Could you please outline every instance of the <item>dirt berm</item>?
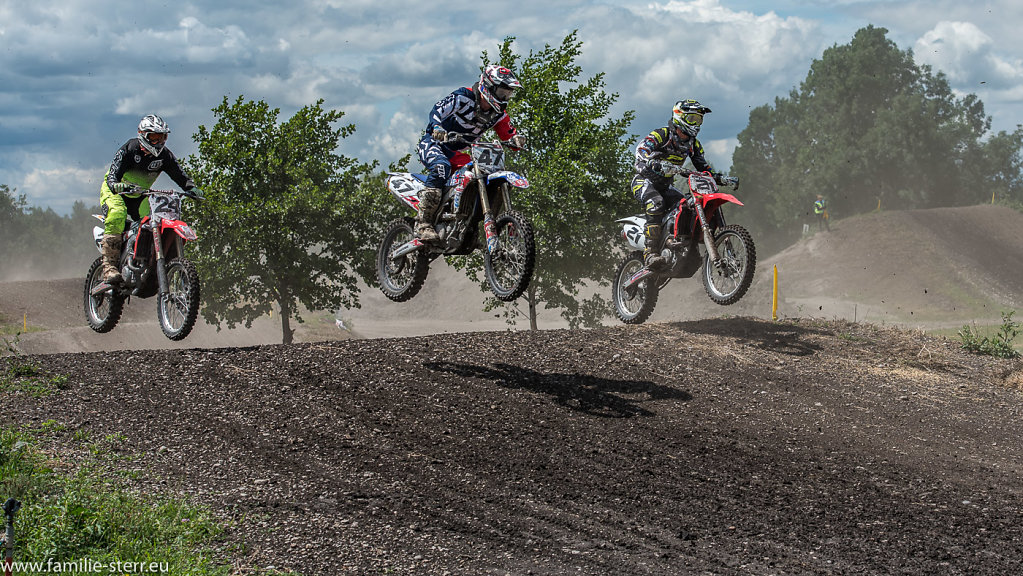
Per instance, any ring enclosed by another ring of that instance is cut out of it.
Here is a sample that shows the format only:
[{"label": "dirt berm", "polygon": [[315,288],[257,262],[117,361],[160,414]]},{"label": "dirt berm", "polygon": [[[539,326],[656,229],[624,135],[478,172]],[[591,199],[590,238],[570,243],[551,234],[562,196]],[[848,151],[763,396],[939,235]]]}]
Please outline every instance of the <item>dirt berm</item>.
[{"label": "dirt berm", "polygon": [[[455,323],[456,313],[483,300],[474,288],[434,292],[451,278],[431,276],[412,308],[370,299],[350,317],[375,338],[241,347],[199,348],[217,341],[210,332],[180,349],[139,350],[137,344],[95,336],[53,337],[80,328],[80,288],[0,285],[0,312],[11,318],[53,316],[21,342],[61,354],[30,356],[50,373],[68,375],[67,388],[43,399],[0,391],[6,425],[35,425],[51,419],[67,426],[53,442],[69,446],[79,429],[94,438],[124,438],[112,463],[132,471],[134,489],[184,495],[232,521],[229,536],[248,544],[251,555],[237,562],[297,570],[303,574],[548,575],[1006,575],[1023,573],[1023,362],[967,354],[957,341],[929,336],[917,327],[999,322],[999,312],[1023,303],[1023,216],[1008,209],[982,206],[864,216],[835,222],[834,232],[815,235],[762,263],[755,285],[739,305],[723,309],[710,304],[696,279],[668,285],[649,324],[584,330],[500,331],[501,324]],[[780,321],[769,320],[772,267],[778,266],[781,286]],[[157,326],[133,321],[162,341]],[[146,300],[138,309],[148,318],[154,305]],[[75,452],[63,451],[62,461],[75,464]]]},{"label": "dirt berm", "polygon": [[81,427],[94,435],[123,435],[124,466],[143,471],[136,487],[157,492],[178,491],[236,521],[231,536],[250,543],[253,562],[315,574],[829,574],[1023,574],[1023,392],[1023,364],[969,355],[951,341],[875,325],[817,321],[781,322],[734,318],[581,331],[488,332],[230,349],[61,354],[36,357],[50,372],[69,375],[69,389],[40,400],[8,394],[1,398],[8,421],[20,425],[54,419],[67,425],[67,438]]}]

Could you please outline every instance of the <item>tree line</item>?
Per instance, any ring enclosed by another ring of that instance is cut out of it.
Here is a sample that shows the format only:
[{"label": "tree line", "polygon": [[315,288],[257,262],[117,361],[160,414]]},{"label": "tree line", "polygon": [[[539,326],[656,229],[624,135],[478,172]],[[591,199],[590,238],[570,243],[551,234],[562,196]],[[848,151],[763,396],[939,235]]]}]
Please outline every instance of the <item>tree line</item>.
[{"label": "tree line", "polygon": [[[1023,207],[1023,128],[992,135],[982,102],[974,95],[955,96],[944,76],[914,63],[911,52],[899,50],[882,29],[869,26],[858,31],[848,45],[830,47],[813,63],[805,80],[786,97],[752,110],[733,157],[732,174],[742,177],[741,197],[747,206],[728,215],[752,231],[764,255],[795,241],[818,193],[828,197],[834,215],[844,217],[879,209],[906,209],[975,204],[992,200]],[[202,278],[204,318],[214,324],[245,325],[278,308],[284,342],[292,341],[292,321],[302,321],[301,311],[359,307],[359,282],[376,286],[375,253],[384,225],[405,212],[384,188],[388,171],[407,171],[410,155],[385,168],[337,153],[341,141],[355,131],[355,125],[340,125],[344,112],[325,109],[321,100],[282,120],[278,108],[240,96],[213,109],[216,123],[193,134],[199,152],[184,160],[188,170],[206,193],[206,201],[186,205],[186,216],[200,233],[200,241],[188,245]],[[628,187],[637,135],[629,132],[635,113],[610,114],[619,95],[606,92],[603,73],[584,79],[577,61],[583,47],[573,31],[560,44],[522,55],[513,50],[514,37],[503,40],[493,62],[514,69],[524,87],[508,109],[519,131],[529,139],[529,150],[510,157],[509,168],[527,176],[531,187],[517,193],[514,202],[535,224],[538,261],[533,281],[521,300],[508,304],[484,296],[487,309],[501,309],[510,323],[525,321],[534,329],[540,310],[554,310],[573,327],[598,325],[611,311],[608,286],[622,249],[614,219],[639,211]],[[72,260],[83,245],[91,255],[92,244],[56,240],[81,237],[90,209],[77,204],[68,218],[28,206],[5,185],[0,190],[0,270],[21,266],[35,254],[59,254]],[[453,260],[485,291],[481,257]],[[489,53],[482,53],[481,67],[491,62]]]}]

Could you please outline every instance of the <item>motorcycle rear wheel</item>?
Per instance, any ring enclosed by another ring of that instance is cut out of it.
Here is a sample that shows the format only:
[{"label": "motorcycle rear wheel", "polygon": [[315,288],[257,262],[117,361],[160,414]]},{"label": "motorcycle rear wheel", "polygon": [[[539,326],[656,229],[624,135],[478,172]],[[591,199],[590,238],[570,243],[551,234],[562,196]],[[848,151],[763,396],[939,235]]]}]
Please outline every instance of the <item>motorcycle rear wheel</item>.
[{"label": "motorcycle rear wheel", "polygon": [[704,259],[703,270],[704,287],[709,297],[718,305],[730,305],[740,300],[751,286],[756,266],[756,250],[751,235],[744,227],[736,225],[727,225],[715,231],[715,241],[718,253],[722,261],[722,266],[716,268],[706,255]]},{"label": "motorcycle rear wheel", "polygon": [[185,258],[174,258],[167,262],[165,269],[166,273],[168,293],[157,296],[157,313],[160,326],[165,336],[173,341],[179,341],[188,336],[195,324],[197,318],[200,300],[200,290],[197,272],[193,264]]},{"label": "motorcycle rear wheel", "polygon": [[637,285],[628,290],[624,288],[625,284],[644,267],[643,251],[634,251],[627,256],[618,267],[612,285],[612,299],[617,317],[625,324],[641,324],[649,318],[657,302],[659,294],[659,287],[656,281],[656,276],[650,276],[643,280]]},{"label": "motorcycle rear wheel", "polygon": [[421,290],[429,271],[429,259],[424,250],[417,250],[394,260],[389,256],[395,249],[414,239],[414,219],[405,217],[394,221],[387,227],[377,253],[377,273],[381,291],[389,299],[396,302],[403,302],[412,298]]},{"label": "motorcycle rear wheel", "polygon": [[113,329],[117,324],[123,312],[124,297],[117,295],[115,290],[109,290],[94,296],[92,292],[95,287],[102,283],[103,272],[102,267],[102,257],[95,260],[89,269],[84,286],[84,298],[83,302],[85,315],[90,328],[99,333],[106,333]]},{"label": "motorcycle rear wheel", "polygon": [[494,253],[486,251],[484,255],[484,264],[486,276],[492,292],[497,299],[506,302],[514,301],[527,289],[535,267],[535,245],[533,229],[530,221],[517,211],[509,211],[502,214],[495,223],[498,240],[498,246]]}]

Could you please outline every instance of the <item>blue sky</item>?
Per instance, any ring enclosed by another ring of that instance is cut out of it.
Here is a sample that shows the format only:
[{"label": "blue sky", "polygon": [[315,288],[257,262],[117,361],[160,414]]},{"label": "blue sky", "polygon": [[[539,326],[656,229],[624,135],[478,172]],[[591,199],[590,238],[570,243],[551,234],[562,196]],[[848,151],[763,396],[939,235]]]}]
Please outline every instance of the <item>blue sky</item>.
[{"label": "blue sky", "polygon": [[[804,79],[811,62],[830,46],[848,43],[857,29],[870,24],[888,29],[888,37],[902,49],[912,49],[918,61],[945,72],[957,93],[980,95],[996,130],[1012,130],[1023,121],[1023,43],[1017,31],[1023,22],[1023,3],[1012,0],[984,2],[851,0],[754,2],[745,0],[643,1],[619,0],[557,0],[410,2],[391,0],[194,0],[190,2],[141,2],[129,7],[104,0],[69,0],[39,4],[30,0],[0,0],[0,182],[27,196],[29,204],[67,213],[75,199],[97,204],[101,179],[116,149],[134,134],[139,119],[150,112],[162,115],[172,126],[168,146],[181,158],[196,151],[191,136],[200,124],[213,125],[212,110],[225,96],[267,101],[287,118],[300,107],[324,98],[326,107],[340,109],[357,130],[341,147],[344,154],[385,164],[411,151],[433,103],[451,90],[476,80],[482,50],[494,55],[503,38],[514,35],[520,54],[557,44],[574,29],[583,43],[581,63],[584,78],[605,71],[608,91],[620,94],[618,111],[636,110],[631,132],[641,134],[666,123],[672,103],[681,98],[697,98],[714,110],[700,134],[712,163],[725,169],[751,109],[786,95]],[[173,185],[164,176],[157,185]]]}]

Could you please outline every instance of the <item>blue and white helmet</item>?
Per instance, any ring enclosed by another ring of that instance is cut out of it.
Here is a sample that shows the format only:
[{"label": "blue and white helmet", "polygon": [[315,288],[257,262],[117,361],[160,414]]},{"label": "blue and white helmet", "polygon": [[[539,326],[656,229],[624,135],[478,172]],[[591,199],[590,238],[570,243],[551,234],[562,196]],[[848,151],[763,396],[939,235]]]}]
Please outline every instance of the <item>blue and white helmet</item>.
[{"label": "blue and white helmet", "polygon": [[158,115],[151,114],[144,117],[140,122],[138,128],[138,138],[143,148],[154,156],[158,156],[162,151],[166,142],[170,130],[166,122]]}]

